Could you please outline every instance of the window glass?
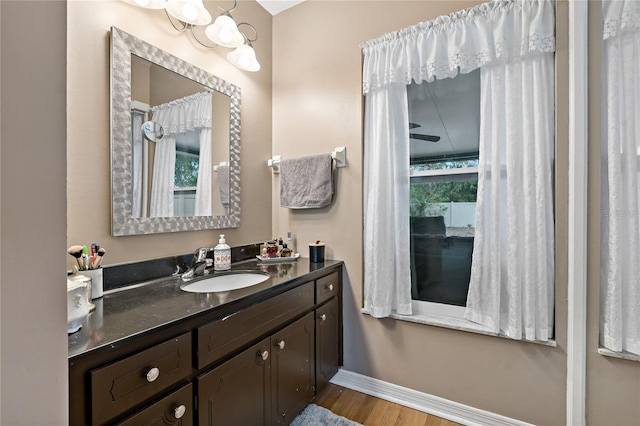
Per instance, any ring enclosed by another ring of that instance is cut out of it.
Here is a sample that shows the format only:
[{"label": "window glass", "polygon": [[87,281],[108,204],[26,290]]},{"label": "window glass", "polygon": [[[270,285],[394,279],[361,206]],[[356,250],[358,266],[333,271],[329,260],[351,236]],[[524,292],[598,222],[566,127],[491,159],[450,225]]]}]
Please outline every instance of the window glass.
[{"label": "window glass", "polygon": [[176,155],[174,185],[176,187],[196,187],[197,183],[199,160],[199,142],[198,133],[196,131],[178,135],[176,138]]},{"label": "window glass", "polygon": [[174,217],[189,216],[195,216],[195,210],[196,191],[199,165],[199,131],[192,131],[176,135],[176,156],[174,180]]},{"label": "window glass", "polygon": [[480,110],[480,91],[479,70],[465,75],[459,75],[453,79],[437,80],[408,86],[410,141],[411,145],[410,166],[411,171],[410,202],[412,297],[414,301],[428,302],[456,306],[465,306],[469,284],[475,227]]}]

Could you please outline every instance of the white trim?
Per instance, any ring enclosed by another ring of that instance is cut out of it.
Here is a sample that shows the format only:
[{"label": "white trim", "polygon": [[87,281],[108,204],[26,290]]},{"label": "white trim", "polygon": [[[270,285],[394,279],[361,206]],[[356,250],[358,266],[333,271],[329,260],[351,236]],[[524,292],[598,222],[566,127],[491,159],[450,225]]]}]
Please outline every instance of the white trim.
[{"label": "white trim", "polygon": [[588,39],[588,2],[584,0],[571,0],[569,4],[569,149],[568,276],[567,372],[566,419],[568,425],[581,426],[586,424],[586,308],[587,276],[586,271],[587,249],[587,189],[588,95],[587,55]]},{"label": "white trim", "polygon": [[609,349],[603,347],[599,347],[598,352],[600,355],[633,361],[640,362],[640,355],[624,351],[622,352],[613,351]]},{"label": "white trim", "polygon": [[373,396],[440,417],[448,420],[470,426],[502,425],[507,426],[530,426],[531,424],[466,405],[436,396],[417,391],[356,373],[341,369],[330,381],[331,383]]},{"label": "white trim", "polygon": [[131,110],[136,110],[142,112],[148,112],[150,109],[149,105],[145,103],[136,100],[132,100],[131,103]]},{"label": "white trim", "polygon": [[427,170],[423,170],[419,171],[411,170],[410,175],[411,177],[430,176],[460,175],[471,174],[478,174],[478,167],[467,167],[465,168],[439,169]]},{"label": "white trim", "polygon": [[[555,340],[540,341],[524,340],[518,340],[508,337],[502,333],[497,333],[489,330],[488,327],[478,324],[463,318],[458,318],[446,315],[424,314],[415,313],[411,315],[401,315],[392,311],[388,318],[431,326],[435,326],[455,330],[474,333],[501,338],[519,342],[536,344],[553,347],[558,346]],[[367,315],[371,315],[371,312],[362,307],[361,313]]]},{"label": "white trim", "polygon": [[416,315],[425,315],[427,316],[432,315],[448,317],[459,319],[464,319],[465,310],[464,306],[451,305],[443,303],[438,303],[412,299],[412,313]]}]

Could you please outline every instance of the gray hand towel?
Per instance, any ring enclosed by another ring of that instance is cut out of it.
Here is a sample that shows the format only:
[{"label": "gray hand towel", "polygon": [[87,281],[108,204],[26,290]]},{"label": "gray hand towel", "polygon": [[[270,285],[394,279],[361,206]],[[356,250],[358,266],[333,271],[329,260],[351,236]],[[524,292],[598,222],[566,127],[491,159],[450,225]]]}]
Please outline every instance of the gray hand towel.
[{"label": "gray hand towel", "polygon": [[292,159],[281,160],[280,167],[280,203],[281,207],[293,209],[318,208],[331,204],[333,192],[332,175],[332,159],[330,153]]},{"label": "gray hand towel", "polygon": [[219,165],[217,169],[217,174],[218,184],[220,196],[220,200],[224,208],[229,208],[229,165]]}]

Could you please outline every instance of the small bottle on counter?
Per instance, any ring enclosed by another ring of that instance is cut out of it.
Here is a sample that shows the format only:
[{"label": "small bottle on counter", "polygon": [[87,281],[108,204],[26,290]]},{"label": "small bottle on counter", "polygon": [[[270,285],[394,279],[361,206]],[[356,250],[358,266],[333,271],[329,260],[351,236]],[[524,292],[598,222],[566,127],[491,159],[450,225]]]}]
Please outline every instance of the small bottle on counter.
[{"label": "small bottle on counter", "polygon": [[292,251],[291,249],[287,247],[287,243],[283,243],[283,247],[281,251],[280,252],[280,257],[292,257],[293,255]]},{"label": "small bottle on counter", "polygon": [[231,250],[230,246],[226,244],[225,236],[220,234],[219,244],[214,247],[214,270],[218,271],[227,270],[231,269]]}]

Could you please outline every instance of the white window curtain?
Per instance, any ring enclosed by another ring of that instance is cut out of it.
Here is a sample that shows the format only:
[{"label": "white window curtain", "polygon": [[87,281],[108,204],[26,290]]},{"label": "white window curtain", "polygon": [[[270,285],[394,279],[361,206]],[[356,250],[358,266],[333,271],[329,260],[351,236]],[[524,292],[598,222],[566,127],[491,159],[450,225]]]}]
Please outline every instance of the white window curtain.
[{"label": "white window curtain", "polygon": [[[183,133],[195,131],[199,132],[200,141],[199,173],[196,194],[196,215],[211,215],[211,170],[212,164],[211,149],[212,104],[211,93],[203,92],[163,104],[152,108],[153,120],[162,125],[165,135],[162,141],[156,144],[152,184],[150,217],[172,217],[174,213],[174,188],[176,143],[176,135]],[[207,168],[204,172],[201,180],[200,172],[201,168]]]},{"label": "white window curtain", "polygon": [[465,317],[514,339],[535,340],[547,340],[553,337],[554,301],[554,248],[553,187],[552,183],[554,148],[554,61],[552,52],[510,62],[482,67],[481,72],[481,113],[476,221],[470,283]]},{"label": "white window curtain", "polygon": [[409,229],[409,153],[408,104],[405,83],[394,83],[367,94],[365,106],[365,122],[364,137],[365,141],[364,200],[364,283],[364,309],[375,317],[387,317],[394,311],[399,314],[411,315],[411,283]]},{"label": "white window curtain", "polygon": [[199,137],[200,145],[199,158],[199,163],[196,194],[195,205],[195,216],[212,216],[212,188],[211,184],[212,180],[212,132],[211,127],[200,128]]},{"label": "white window curtain", "polygon": [[640,156],[640,75],[640,1],[604,0],[603,5],[603,121],[603,142],[602,199],[603,205],[601,251],[602,260],[601,277],[601,344],[608,349],[619,352],[626,351],[640,355],[640,241],[638,176],[638,163]]},{"label": "white window curtain", "polygon": [[[375,316],[384,316],[393,311],[402,314],[410,314],[410,273],[404,266],[409,261],[408,192],[409,183],[408,120],[404,117],[406,105],[406,86],[413,80],[418,82],[455,77],[459,72],[467,73],[480,67],[500,67],[509,72],[523,72],[521,80],[529,84],[530,73],[516,66],[506,67],[510,63],[531,60],[555,50],[554,23],[554,4],[549,0],[512,0],[492,2],[387,34],[362,45],[364,58],[363,91],[366,97],[365,130],[364,228],[365,236],[365,310]],[[532,152],[537,155],[553,142],[553,120],[542,129],[535,127],[533,120],[527,120],[527,127],[519,132],[533,132],[527,138],[530,146],[524,149],[522,139],[507,139],[509,156],[523,156]],[[476,279],[476,286],[482,286],[482,292],[494,292],[483,297],[499,298],[505,292],[503,280],[497,283]],[[402,204],[407,206],[402,214],[389,215],[385,221],[380,218],[382,213],[391,210],[398,197],[406,197]],[[518,245],[524,253],[534,252],[525,238],[531,233],[518,232],[512,244]],[[551,262],[551,282],[545,286],[552,296],[545,295],[545,314],[553,311],[553,266]],[[537,93],[529,99],[532,110],[546,108],[547,104],[536,103],[546,96],[546,91],[541,95]],[[525,289],[526,294],[521,294],[528,309],[535,310],[530,304],[538,300],[530,294],[531,289]],[[521,194],[536,206],[536,197],[547,188],[535,188],[534,193]],[[545,234],[535,243],[553,247],[553,235]],[[383,189],[391,182],[407,187],[403,193]],[[393,150],[404,156],[402,160],[383,157]],[[499,262],[503,270],[509,261],[502,252]],[[481,112],[484,122],[491,122],[490,110]],[[483,272],[492,266],[479,264],[475,268]],[[489,203],[488,209],[502,209],[507,207]],[[547,75],[551,89],[553,95],[553,74]],[[553,157],[539,160],[546,167]],[[551,169],[540,170],[551,178]],[[534,86],[526,88],[526,93],[534,93]],[[403,92],[404,104],[396,99]],[[485,149],[489,147],[492,140],[485,140]],[[499,111],[508,105],[494,105]],[[514,129],[507,133],[511,136],[519,133]],[[545,148],[534,147],[539,141]],[[380,172],[381,166],[392,169]],[[546,215],[545,219],[553,220],[552,216]],[[551,128],[551,139],[546,138]],[[552,200],[550,193],[543,196]]]}]

